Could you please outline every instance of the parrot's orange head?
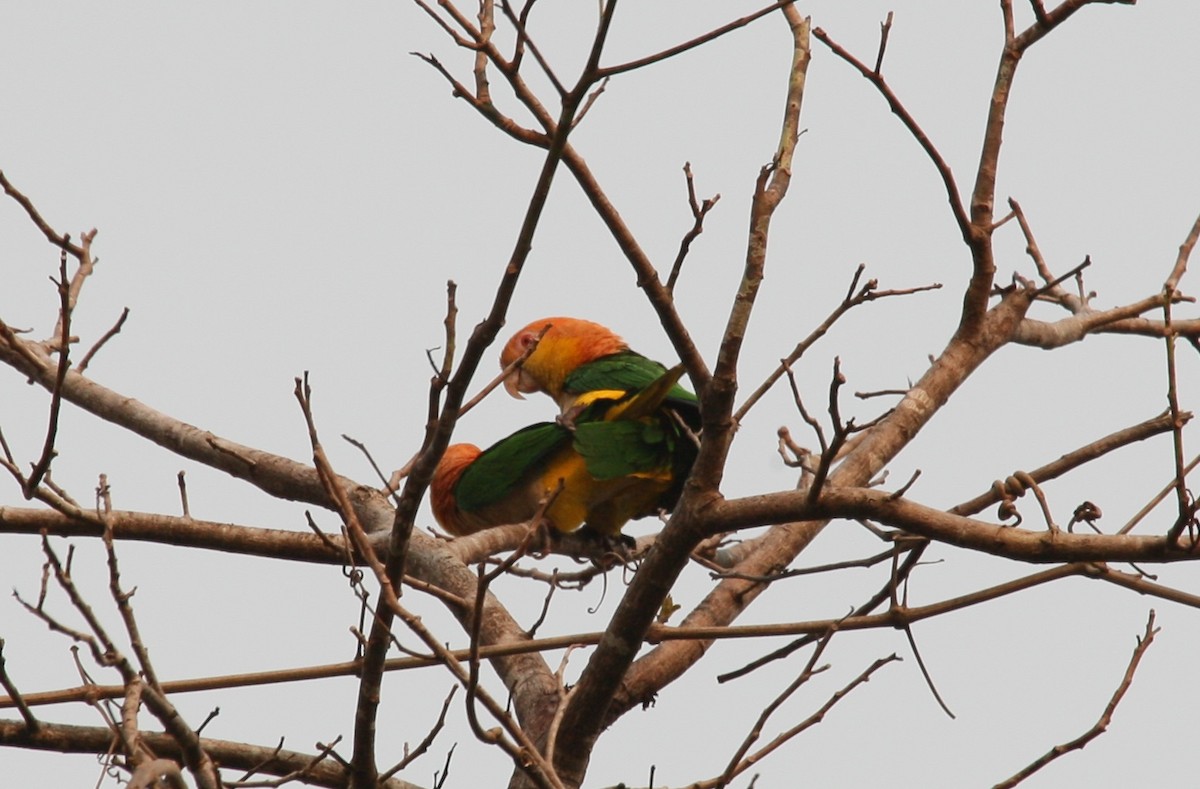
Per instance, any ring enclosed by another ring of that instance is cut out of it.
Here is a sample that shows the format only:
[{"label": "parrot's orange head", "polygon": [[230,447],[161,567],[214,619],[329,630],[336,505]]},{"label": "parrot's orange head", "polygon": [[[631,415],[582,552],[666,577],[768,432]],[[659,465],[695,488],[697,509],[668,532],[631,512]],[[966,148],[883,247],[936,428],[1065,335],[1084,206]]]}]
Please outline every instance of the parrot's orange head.
[{"label": "parrot's orange head", "polygon": [[444,529],[454,535],[464,534],[468,531],[461,523],[454,492],[455,486],[466,469],[481,453],[480,448],[471,444],[461,443],[448,446],[436,469],[430,484],[430,502],[435,518]]},{"label": "parrot's orange head", "polygon": [[623,340],[608,328],[590,321],[567,317],[549,317],[531,323],[516,333],[505,346],[501,354],[500,365],[504,369],[528,353],[527,357],[505,378],[505,389],[514,397],[521,399],[523,393],[545,392],[561,404],[563,384],[567,376],[581,365],[602,357],[629,349]]}]

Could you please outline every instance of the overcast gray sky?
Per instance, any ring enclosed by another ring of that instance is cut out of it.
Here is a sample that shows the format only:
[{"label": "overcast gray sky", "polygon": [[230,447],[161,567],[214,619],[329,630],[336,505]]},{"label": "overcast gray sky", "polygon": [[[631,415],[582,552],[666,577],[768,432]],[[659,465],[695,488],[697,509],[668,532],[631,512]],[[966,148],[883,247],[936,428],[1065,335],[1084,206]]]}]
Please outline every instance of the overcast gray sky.
[{"label": "overcast gray sky", "polygon": [[[446,279],[456,280],[462,334],[486,312],[543,156],[510,140],[471,112],[412,51],[432,52],[465,79],[471,61],[410,3],[42,3],[0,8],[0,167],[60,231],[97,228],[98,269],[86,286],[74,327],[89,345],[129,306],[130,321],[89,370],[99,382],[209,431],[300,460],[310,455],[291,380],[310,371],[319,423],[338,471],[366,482],[373,477],[360,455],[334,438],[343,432],[366,442],[386,468],[400,467],[420,444],[429,372],[424,351],[441,343]],[[780,714],[781,727],[801,719],[876,657],[898,650],[906,662],[888,667],[814,729],[764,762],[758,788],[798,785],[949,787],[990,785],[1093,724],[1117,684],[1151,605],[1164,628],[1107,735],[1025,785],[1188,786],[1193,766],[1186,739],[1200,717],[1194,669],[1200,613],[1077,579],[916,626],[925,661],[958,720],[937,709],[899,631],[842,635],[826,654],[833,668]],[[1102,308],[1157,293],[1200,206],[1195,42],[1200,6],[1150,1],[1085,9],[1031,52],[1020,68],[1006,128],[997,198],[1020,199],[1051,267],[1064,272],[1091,254],[1087,283]],[[905,387],[952,332],[970,264],[934,170],[871,86],[815,41],[791,193],[776,218],[766,280],[744,353],[743,390],[748,392],[837,302],[859,262],[888,289],[943,282],[944,290],[866,306],[847,317],[797,369],[807,394],[820,402],[835,354],[848,378],[845,412],[868,420],[886,401],[850,399],[849,392]],[[701,50],[613,80],[573,139],[663,272],[690,222],[681,167],[690,160],[701,197],[721,193],[677,290],[680,310],[710,363],[741,269],[749,194],[777,139],[790,42],[784,20],[772,16]],[[893,466],[892,483],[923,470],[912,496],[941,507],[969,498],[1017,468],[1032,468],[1104,434],[1155,415],[1166,405],[1161,343],[1105,336],[1052,354],[1013,347],[993,358]],[[122,566],[161,676],[174,678],[350,660],[357,609],[338,568],[299,567],[182,549],[121,545]],[[884,72],[969,190],[1003,31],[997,2],[823,2],[800,5],[834,39],[873,60],[881,19],[896,11]],[[774,642],[719,643],[693,673],[603,735],[587,785],[632,784],[678,785],[719,772],[761,708],[803,664],[803,655],[721,687],[713,677],[775,646]],[[670,362],[672,351],[615,245],[564,172],[555,187],[510,314],[510,330],[548,314],[581,315],[610,325],[646,354]],[[303,531],[303,512],[66,408],[53,477],[83,501],[106,472],[119,509],[179,512],[175,473],[186,469],[194,516]],[[348,680],[176,697],[190,723],[221,707],[206,735],[307,750],[353,730],[354,680]],[[0,318],[44,337],[53,327],[57,257],[12,201],[0,202]],[[1171,477],[1168,443],[1159,438],[1046,488],[1063,523],[1079,500],[1095,500],[1114,529]],[[753,4],[654,0],[621,9],[606,63],[650,53],[754,8]],[[786,488],[795,481],[773,450],[780,424],[812,443],[783,389],[763,400],[739,433],[724,491],[729,497]],[[745,622],[805,620],[844,614],[887,576],[881,569],[781,583],[750,609]],[[9,601],[0,605],[9,672],[27,692],[77,684],[67,646]],[[423,736],[452,681],[433,669],[386,678],[384,763]],[[501,755],[476,747],[457,706],[448,732],[403,777],[427,786],[453,740],[461,741],[448,786],[499,786],[510,769]],[[935,601],[1029,569],[937,548],[912,584],[913,603]],[[542,4],[533,30],[563,75],[574,75],[595,13],[595,3]],[[47,396],[0,370],[0,426],[20,458],[39,452]],[[93,786],[95,759],[0,751],[0,772],[22,785]],[[497,395],[461,422],[456,438],[485,444],[554,412],[548,398],[520,404]],[[619,594],[594,588],[558,599],[544,633],[602,630]],[[41,558],[35,538],[3,537],[0,567],[3,584],[36,596]],[[835,523],[797,563],[807,566],[877,550],[859,526]],[[999,232],[999,281],[1033,274],[1015,223]],[[80,540],[75,574],[102,599],[105,573],[98,546]],[[512,583],[502,591],[525,623],[536,617],[543,590]],[[674,598],[689,609],[712,583],[698,568],[682,577]],[[437,604],[422,598],[422,614],[451,643],[464,639]],[[1181,353],[1184,408],[1195,403],[1197,360]],[[1160,580],[1196,591],[1195,567],[1164,568]],[[98,724],[87,709],[49,708],[50,720]],[[0,482],[0,506],[24,505],[16,485]],[[1172,517],[1162,511],[1144,528],[1163,531]]]}]

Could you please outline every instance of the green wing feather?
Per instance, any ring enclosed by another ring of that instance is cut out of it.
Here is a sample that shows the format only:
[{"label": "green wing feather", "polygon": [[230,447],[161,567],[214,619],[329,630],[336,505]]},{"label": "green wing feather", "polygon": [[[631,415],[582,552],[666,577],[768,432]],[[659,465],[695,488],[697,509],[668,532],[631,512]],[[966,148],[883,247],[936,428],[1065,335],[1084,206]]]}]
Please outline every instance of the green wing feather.
[{"label": "green wing feather", "polygon": [[528,426],[497,442],[486,450],[464,471],[455,488],[455,499],[461,510],[473,512],[497,502],[509,495],[521,479],[530,471],[544,464],[552,454],[570,440],[571,432],[564,426],[550,421]]},{"label": "green wing feather", "polygon": [[662,425],[660,420],[630,420],[591,422],[576,425],[574,448],[585,458],[589,474],[598,480],[605,480],[661,470],[671,465],[671,453],[676,438]]},{"label": "green wing feather", "polygon": [[[568,375],[564,381],[564,391],[576,395],[591,391],[610,389],[626,391],[637,391],[642,390],[661,378],[668,371],[663,365],[633,351],[624,351],[603,357],[582,365]],[[675,383],[664,401],[673,406],[691,406],[694,410],[698,402],[696,396]]]},{"label": "green wing feather", "polygon": [[[598,481],[651,472],[663,472],[674,467],[676,443],[680,438],[679,427],[662,408],[676,387],[683,372],[682,365],[665,370],[640,390],[610,403],[601,419],[575,422],[574,448],[585,459],[589,473]],[[585,416],[595,413],[590,409]]]}]

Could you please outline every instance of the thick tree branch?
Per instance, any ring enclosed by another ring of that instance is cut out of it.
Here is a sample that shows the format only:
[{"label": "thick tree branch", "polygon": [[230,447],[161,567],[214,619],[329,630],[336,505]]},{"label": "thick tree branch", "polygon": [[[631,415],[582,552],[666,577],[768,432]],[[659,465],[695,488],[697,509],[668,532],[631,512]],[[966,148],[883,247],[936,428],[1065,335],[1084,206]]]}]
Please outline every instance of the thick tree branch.
[{"label": "thick tree branch", "polygon": [[881,491],[862,488],[829,487],[811,508],[806,507],[807,493],[794,491],[768,494],[714,503],[707,526],[715,533],[790,520],[812,520],[832,518],[868,519],[940,542],[1020,561],[1040,563],[1052,562],[1101,561],[1115,562],[1134,561],[1176,562],[1200,560],[1200,550],[1189,543],[1174,542],[1163,536],[1110,535],[1028,530],[980,521],[939,510]]},{"label": "thick tree branch", "polygon": [[[258,746],[223,740],[200,738],[200,746],[225,768],[252,770],[276,776],[292,775],[311,785],[341,789],[346,786],[349,771],[338,760],[267,746]],[[0,720],[0,745],[12,746],[65,753],[107,753],[114,735],[109,728],[47,723],[36,733],[30,733],[20,721]],[[161,756],[176,759],[183,757],[180,747],[172,736],[164,733],[142,731],[140,735],[143,742]],[[395,778],[380,783],[379,789],[422,789],[416,785]]]}]

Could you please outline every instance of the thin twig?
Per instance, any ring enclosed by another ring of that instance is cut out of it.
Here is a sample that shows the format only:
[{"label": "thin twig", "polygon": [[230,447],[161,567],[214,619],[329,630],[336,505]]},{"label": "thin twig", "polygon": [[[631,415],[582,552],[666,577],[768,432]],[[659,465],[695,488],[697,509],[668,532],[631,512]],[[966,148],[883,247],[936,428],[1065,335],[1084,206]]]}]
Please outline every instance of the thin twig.
[{"label": "thin twig", "polygon": [[1166,328],[1165,342],[1168,386],[1167,393],[1170,414],[1172,419],[1173,457],[1175,472],[1175,488],[1177,504],[1177,518],[1167,533],[1168,540],[1173,543],[1178,541],[1185,528],[1191,529],[1195,522],[1195,508],[1186,484],[1183,438],[1183,427],[1187,421],[1183,416],[1179,405],[1178,380],[1176,372],[1175,339],[1171,319],[1171,306],[1173,291],[1164,286],[1163,297],[1164,324]]},{"label": "thin twig", "polygon": [[34,715],[9,675],[6,668],[6,661],[3,654],[5,643],[4,639],[0,637],[0,683],[3,687],[25,721],[27,731],[32,734],[36,734],[40,727],[40,723]]},{"label": "thin twig", "polygon": [[131,311],[126,307],[114,325],[102,335],[92,347],[86,352],[76,370],[81,374],[85,372],[92,359],[107,342],[120,332]]},{"label": "thin twig", "polygon": [[191,518],[184,470],[180,470],[177,474],[177,482],[180,493],[182,517],[187,518]]},{"label": "thin twig", "polygon": [[785,357],[771,374],[748,396],[746,400],[734,413],[733,420],[740,423],[749,411],[774,385],[785,373],[788,367],[795,364],[807,350],[826,334],[839,319],[851,309],[862,304],[884,298],[899,296],[940,289],[940,283],[903,289],[878,290],[878,280],[870,279],[860,287],[859,283],[865,270],[865,264],[858,264],[846,293],[842,300],[820,324]]},{"label": "thin twig", "polygon": [[1011,777],[995,785],[994,789],[1011,789],[1056,759],[1069,752],[1080,750],[1097,737],[1105,732],[1111,723],[1114,712],[1132,683],[1135,673],[1142,658],[1160,629],[1155,627],[1155,611],[1151,609],[1144,632],[1138,639],[1123,677],[1096,724],[1080,736],[1068,742],[1058,745]]},{"label": "thin twig", "polygon": [[821,28],[812,29],[812,35],[827,46],[836,55],[852,66],[865,78],[872,83],[888,103],[893,113],[898,117],[925,152],[942,179],[953,215],[964,238],[969,238],[971,231],[971,224],[951,168],[933,142],[900,100],[884,77],[860,61],[847,50],[838,44]]},{"label": "thin twig", "polygon": [[719,780],[718,786],[728,785],[743,766],[743,760],[750,749],[759,739],[768,720],[774,712],[804,684],[813,676],[828,669],[829,665],[818,667],[817,662],[824,653],[837,629],[834,627],[821,637],[808,661],[797,677],[763,709],[752,728],[731,758]]},{"label": "thin twig", "polygon": [[[1118,530],[1116,534],[1125,534],[1129,532],[1164,499],[1176,488],[1177,481],[1173,478],[1123,526]],[[1200,462],[1200,455],[1196,455],[1183,469],[1185,476],[1195,469]]]},{"label": "thin twig", "polygon": [[56,454],[55,445],[62,400],[62,391],[69,365],[69,349],[71,314],[70,294],[66,271],[66,259],[67,251],[64,247],[60,259],[60,278],[56,283],[60,299],[58,363],[54,380],[51,390],[51,399],[47,429],[41,456],[35,464],[23,486],[23,493],[27,499],[32,498],[33,492],[40,484]]},{"label": "thin twig", "polygon": [[406,752],[405,756],[394,766],[381,774],[379,778],[381,782],[386,781],[398,772],[402,770],[427,751],[440,731],[444,728],[446,716],[451,702],[457,690],[457,685],[451,687],[450,691],[444,701],[439,716],[431,730],[417,747],[410,752]]},{"label": "thin twig", "polygon": [[607,77],[644,67],[659,62],[697,47],[747,25],[780,9],[793,4],[796,0],[780,0],[750,14],[725,24],[702,35],[654,54],[616,65],[599,69],[598,77]]},{"label": "thin twig", "polygon": [[893,21],[893,12],[889,11],[884,22],[880,25],[881,30],[879,47],[873,71],[877,75],[881,74],[882,65]]},{"label": "thin twig", "polygon": [[703,231],[703,225],[706,215],[717,203],[720,199],[719,193],[710,198],[705,199],[702,203],[697,200],[693,174],[691,169],[690,162],[686,162],[683,169],[685,174],[688,196],[688,203],[694,220],[692,228],[683,236],[679,249],[667,280],[666,287],[667,291],[673,294],[675,286],[692,243]]},{"label": "thin twig", "polygon": [[82,254],[82,248],[71,243],[69,236],[58,234],[43,218],[29,198],[14,187],[2,171],[0,171],[0,187],[20,205],[35,225],[51,243],[77,257]]}]

